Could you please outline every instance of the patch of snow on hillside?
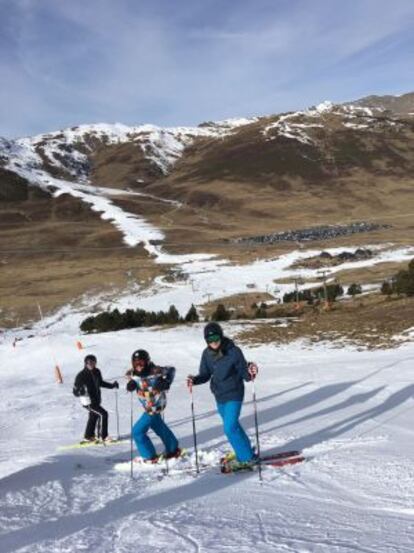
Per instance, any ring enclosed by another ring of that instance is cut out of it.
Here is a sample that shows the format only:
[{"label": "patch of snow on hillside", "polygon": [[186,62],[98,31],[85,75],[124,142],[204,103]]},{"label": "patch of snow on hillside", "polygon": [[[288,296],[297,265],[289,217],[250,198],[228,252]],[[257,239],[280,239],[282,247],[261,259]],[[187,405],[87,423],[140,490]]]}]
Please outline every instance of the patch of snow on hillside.
[{"label": "patch of snow on hillside", "polygon": [[[148,250],[153,252],[157,257],[156,262],[177,265],[174,269],[177,279],[165,278],[161,275],[155,279],[150,287],[143,290],[133,290],[117,295],[115,300],[111,305],[111,309],[116,307],[122,311],[128,308],[141,308],[152,311],[167,310],[174,304],[183,316],[193,304],[198,306],[227,297],[251,292],[266,293],[281,301],[283,294],[294,291],[294,283],[288,281],[296,277],[305,280],[304,288],[311,288],[321,286],[319,269],[301,268],[292,267],[299,261],[320,254],[322,250],[296,250],[272,259],[260,259],[252,263],[243,265],[232,265],[228,260],[202,254],[174,255],[165,254],[155,246],[149,245]],[[401,262],[409,262],[414,255],[414,247],[401,247],[393,249],[391,244],[380,246],[368,244],[368,248],[376,251],[376,255],[371,258],[355,262],[347,262],[327,268],[328,280],[340,272],[374,266],[380,263]],[[106,301],[102,298],[92,296],[84,303],[79,311],[70,315],[60,312],[48,319],[48,324],[56,330],[76,332],[81,321],[94,312],[96,305]],[[344,248],[338,247],[324,250],[333,255],[341,253]],[[357,250],[358,246],[346,248],[353,252]]]},{"label": "patch of snow on hillside", "polygon": [[52,177],[47,173],[37,168],[39,161],[29,148],[24,150],[21,159],[27,159],[28,163],[26,166],[19,164],[15,159],[11,160],[8,167],[14,171],[29,182],[58,197],[64,194],[68,194],[83,201],[90,206],[93,211],[100,213],[101,218],[111,222],[123,235],[124,242],[132,248],[142,242],[145,247],[151,248],[150,240],[164,240],[164,235],[160,230],[148,223],[143,219],[116,206],[106,196],[112,191],[107,191],[102,195],[102,189],[80,183],[76,183]]},{"label": "patch of snow on hillside", "polygon": [[192,144],[195,138],[221,138],[230,134],[239,127],[253,123],[258,118],[234,118],[210,123],[196,127],[181,127],[163,128],[149,124],[137,126],[129,126],[118,123],[112,124],[100,123],[73,127],[54,132],[41,134],[28,138],[17,139],[15,143],[43,153],[51,165],[68,171],[74,177],[86,177],[88,173],[88,162],[87,153],[92,151],[97,141],[106,145],[114,145],[129,142],[134,143],[140,146],[146,158],[151,161],[165,174],[169,171],[174,164],[182,155],[185,148]]},{"label": "patch of snow on hillside", "polygon": [[[291,122],[297,117],[303,115],[303,112],[296,112],[280,116],[278,120],[265,127],[262,131],[262,133],[266,138],[266,140],[274,140],[277,136],[281,136],[299,141],[304,144],[312,144],[312,140],[304,131],[304,129],[312,127],[313,125],[300,124]],[[276,135],[272,134],[269,137],[269,132],[276,129]]]},{"label": "patch of snow on hillside", "polygon": [[7,161],[12,147],[12,143],[8,140],[0,136],[0,160],[3,161]]},{"label": "patch of snow on hillside", "polygon": [[[102,219],[111,221],[124,235],[124,241],[132,247],[141,242],[151,255],[157,256],[158,263],[185,262],[189,259],[203,259],[213,257],[204,255],[186,257],[178,256],[170,256],[152,245],[151,241],[164,239],[163,233],[134,214],[124,212],[121,208],[114,206],[107,196],[114,195],[116,191],[105,190],[89,185],[87,179],[89,168],[87,153],[91,152],[97,141],[106,144],[118,144],[130,141],[140,146],[146,158],[158,166],[165,175],[182,155],[185,148],[191,144],[196,137],[213,138],[225,137],[241,126],[247,125],[257,120],[256,118],[248,119],[239,118],[209,123],[199,127],[160,128],[153,125],[142,125],[135,128],[120,124],[106,124],[84,125],[65,129],[60,131],[9,141],[2,138],[0,142],[0,158],[6,163],[6,167],[32,183],[57,196],[66,193],[80,199],[91,206],[92,210],[101,213]],[[43,155],[53,167],[68,171],[78,182],[53,177],[44,170]],[[166,200],[177,207],[181,207],[181,202]]]},{"label": "patch of snow on hillside", "polygon": [[[329,101],[325,101],[320,104],[303,111],[298,111],[279,116],[276,121],[268,125],[261,131],[267,140],[273,140],[279,136],[283,136],[308,145],[313,144],[313,138],[306,132],[306,129],[319,128],[324,128],[323,117],[329,115],[339,117],[345,127],[357,130],[369,129],[373,129],[378,125],[387,125],[391,127],[398,126],[396,122],[389,119],[380,118],[376,117],[384,111],[382,108],[371,108],[348,104],[347,105],[335,104]],[[308,119],[320,119],[322,123],[305,122]],[[270,132],[276,130],[276,134]],[[355,122],[356,118],[360,122]]]},{"label": "patch of snow on hillside", "polygon": [[330,100],[326,100],[313,108],[307,111],[310,115],[314,112],[321,114],[329,112],[333,110],[334,106],[333,102],[329,101]]},{"label": "patch of snow on hillside", "polygon": [[[273,140],[278,136],[282,136],[296,140],[304,144],[311,145],[313,142],[312,138],[305,132],[306,129],[317,128],[322,128],[325,126],[321,123],[303,122],[295,122],[295,119],[306,120],[306,117],[315,118],[319,118],[323,115],[332,111],[335,107],[333,103],[329,101],[325,101],[320,104],[303,111],[298,111],[279,116],[277,120],[264,128],[261,133],[268,138],[266,140]],[[276,135],[269,136],[269,131],[276,130]]]},{"label": "patch of snow on hillside", "polygon": [[257,117],[252,117],[250,118],[231,118],[220,121],[202,123],[197,127],[203,129],[211,129],[212,133],[223,132],[230,132],[240,127],[248,125],[258,121],[260,119]]},{"label": "patch of snow on hillside", "polygon": [[[174,164],[182,155],[185,149],[193,143],[196,138],[223,138],[231,133],[238,128],[255,122],[258,118],[245,119],[247,118],[236,118],[216,122],[203,124],[197,127],[188,127],[162,128],[154,127],[149,131],[142,132],[142,138],[141,147],[147,158],[153,161],[161,170],[166,175]],[[144,132],[148,133],[144,140]]]},{"label": "patch of snow on hillside", "polygon": [[374,117],[374,111],[378,113],[379,112],[383,112],[384,110],[385,109],[379,107],[377,108],[370,108],[351,104],[341,105],[341,109],[346,112],[351,114],[364,115],[365,115],[369,117]]},{"label": "patch of snow on hillside", "polygon": [[[139,127],[129,127],[119,124],[111,125],[103,124],[79,126],[52,133],[38,135],[30,138],[23,138],[12,141],[0,139],[0,159],[4,160],[7,168],[50,193],[53,188],[55,197],[67,193],[80,199],[91,206],[93,210],[101,213],[102,219],[111,221],[124,235],[124,240],[130,247],[142,242],[152,255],[157,255],[159,262],[168,263],[167,256],[151,245],[151,240],[163,240],[163,233],[140,218],[115,206],[106,196],[110,195],[109,190],[104,191],[100,188],[90,186],[87,181],[88,165],[87,155],[82,151],[91,151],[93,140],[98,140],[106,144],[114,144],[131,141],[139,145],[148,159],[157,165],[165,174],[181,156],[185,148],[197,137],[224,137],[238,127],[251,123],[254,119],[232,119],[210,124],[205,127],[181,127],[164,129],[151,125],[143,125]],[[42,156],[45,156],[52,166],[66,170],[73,176],[77,178],[77,182],[52,177],[44,170]],[[179,202],[171,201],[172,205],[181,206]],[[177,255],[170,258],[177,259]]]},{"label": "patch of snow on hillside", "polygon": [[348,128],[355,129],[365,129],[369,128],[369,125],[367,124],[356,123],[350,122],[344,122],[343,125]]}]

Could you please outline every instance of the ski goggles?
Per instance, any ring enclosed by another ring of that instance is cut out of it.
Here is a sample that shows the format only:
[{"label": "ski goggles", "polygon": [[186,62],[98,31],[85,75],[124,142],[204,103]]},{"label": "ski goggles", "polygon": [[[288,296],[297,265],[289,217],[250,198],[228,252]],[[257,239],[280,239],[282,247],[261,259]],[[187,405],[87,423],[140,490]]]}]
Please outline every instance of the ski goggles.
[{"label": "ski goggles", "polygon": [[212,335],[211,335],[206,338],[206,342],[209,343],[217,342],[221,341],[221,336],[218,334],[214,334]]}]

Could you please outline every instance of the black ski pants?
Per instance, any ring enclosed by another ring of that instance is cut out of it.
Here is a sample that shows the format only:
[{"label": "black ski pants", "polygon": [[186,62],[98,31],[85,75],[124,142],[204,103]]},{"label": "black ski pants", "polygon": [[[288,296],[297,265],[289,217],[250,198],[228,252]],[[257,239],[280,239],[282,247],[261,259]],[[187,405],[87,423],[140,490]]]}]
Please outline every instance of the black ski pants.
[{"label": "black ski pants", "polygon": [[99,405],[92,404],[85,408],[89,411],[89,415],[85,432],[84,439],[90,439],[95,437],[95,430],[98,422],[98,431],[96,437],[104,439],[108,436],[108,414],[106,410]]}]

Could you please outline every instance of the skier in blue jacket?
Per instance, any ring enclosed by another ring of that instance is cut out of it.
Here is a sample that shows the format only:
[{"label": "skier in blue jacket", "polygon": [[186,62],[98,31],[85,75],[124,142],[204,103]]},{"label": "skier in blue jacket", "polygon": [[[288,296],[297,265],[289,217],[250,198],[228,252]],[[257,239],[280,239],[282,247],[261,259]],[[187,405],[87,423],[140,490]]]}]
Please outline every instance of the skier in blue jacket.
[{"label": "skier in blue jacket", "polygon": [[237,460],[241,463],[248,463],[254,461],[254,452],[249,439],[239,421],[244,395],[244,381],[250,381],[256,377],[258,369],[255,363],[247,363],[240,348],[235,345],[233,341],[223,335],[223,330],[218,323],[213,322],[206,325],[204,332],[204,336],[207,346],[203,352],[198,375],[189,375],[187,379],[187,386],[203,384],[210,381],[210,388],[215,397],[218,411],[223,421],[225,434],[234,450]]},{"label": "skier in blue jacket", "polygon": [[166,406],[166,393],[169,389],[175,376],[175,367],[159,367],[152,362],[147,351],[140,349],[132,354],[132,368],[126,375],[128,379],[127,388],[129,392],[137,392],[138,398],[145,411],[132,428],[132,432],[138,451],[145,462],[156,463],[159,459],[153,444],[147,433],[151,429],[159,436],[165,447],[164,458],[180,457],[181,453],[176,437],[163,420],[162,414]]}]

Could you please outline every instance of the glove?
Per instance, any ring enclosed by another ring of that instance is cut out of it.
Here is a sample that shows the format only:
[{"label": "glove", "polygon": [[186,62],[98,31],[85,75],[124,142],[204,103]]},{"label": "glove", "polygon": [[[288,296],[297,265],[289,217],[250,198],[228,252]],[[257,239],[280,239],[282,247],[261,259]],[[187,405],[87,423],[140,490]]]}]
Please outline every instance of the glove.
[{"label": "glove", "polygon": [[137,388],[137,383],[132,379],[129,381],[128,382],[126,388],[128,392],[132,392],[136,390]]},{"label": "glove", "polygon": [[256,377],[258,373],[258,368],[256,364],[252,362],[251,361],[248,365],[248,372],[252,380],[254,380]]},{"label": "glove", "polygon": [[157,382],[157,386],[156,390],[153,391],[157,392],[160,392],[169,390],[170,386],[170,384],[167,379],[163,378],[165,379],[161,379]]},{"label": "glove", "polygon": [[112,385],[112,388],[119,389],[119,383],[116,381],[114,381]]},{"label": "glove", "polygon": [[80,386],[82,387],[74,387],[73,389],[73,393],[75,397],[80,397],[86,395],[86,391],[84,386]]},{"label": "glove", "polygon": [[191,390],[194,384],[194,378],[196,378],[192,375],[188,375],[187,378],[187,382],[186,380],[187,387]]}]

